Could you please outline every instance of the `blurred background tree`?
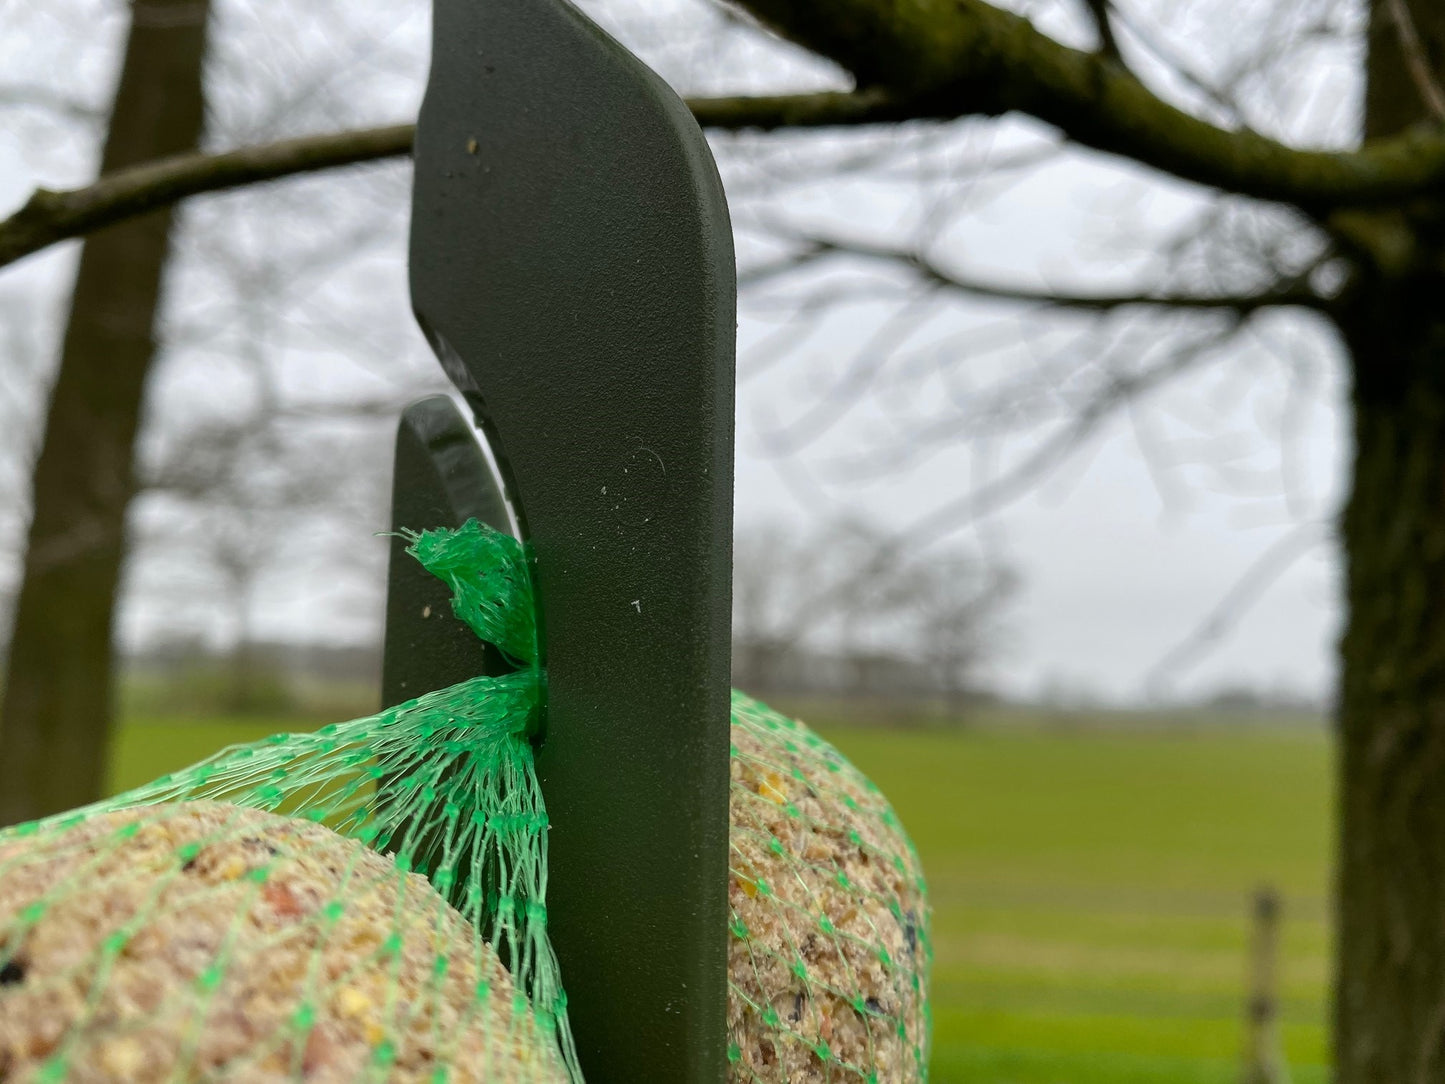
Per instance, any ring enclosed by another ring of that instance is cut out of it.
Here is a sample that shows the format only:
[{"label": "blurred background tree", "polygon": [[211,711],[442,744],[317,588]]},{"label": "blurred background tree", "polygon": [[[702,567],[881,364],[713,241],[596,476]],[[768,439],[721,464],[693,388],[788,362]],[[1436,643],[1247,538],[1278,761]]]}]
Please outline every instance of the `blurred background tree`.
[{"label": "blurred background tree", "polygon": [[[1445,969],[1445,670],[1445,386],[1441,220],[1445,172],[1445,12],[1424,0],[1202,0],[1181,4],[1056,0],[1004,9],[973,0],[750,0],[734,8],[702,3],[594,10],[686,92],[715,141],[738,228],[745,325],[742,380],[770,389],[753,434],[805,501],[913,473],[924,514],[898,521],[888,560],[901,569],[1090,450],[1111,424],[1128,425],[1166,503],[1175,499],[1181,441],[1157,414],[1173,388],[1196,400],[1212,374],[1282,386],[1276,431],[1300,432],[1300,398],[1337,375],[1348,387],[1352,460],[1340,524],[1347,621],[1339,657],[1340,823],[1335,1052],[1341,1082],[1433,1079],[1445,1071],[1436,977]],[[158,360],[131,330],[130,398],[90,404],[95,416],[59,430],[68,371],[121,375],[119,356],[73,354],[68,333],[48,411],[22,408],[7,435],[20,462],[40,451],[12,506],[33,510],[22,575],[0,742],[6,816],[42,813],[94,794],[108,733],[113,599],[123,557],[132,589],[177,583],[177,544],[223,572],[204,581],[232,607],[192,599],[199,628],[226,611],[242,657],[279,543],[242,544],[237,524],[185,536],[199,506],[282,509],[288,540],[331,501],[326,479],[383,471],[385,420],[397,401],[431,390],[439,375],[406,333],[399,276],[377,254],[400,251],[405,170],[385,166],[188,204],[172,256]],[[119,177],[76,195],[40,196],[0,227],[0,253],[11,258],[92,229],[73,297],[113,231],[142,228],[164,257],[165,217],[113,221],[213,189],[405,152],[405,129],[368,127],[405,118],[415,102],[424,47],[421,5],[272,5],[217,9],[207,65],[207,149],[256,145],[309,132],[321,137]],[[108,112],[68,84],[100,86],[115,36],[167,29],[198,65],[204,5],[142,2],[126,20],[108,6],[76,0],[19,16],[11,25],[74,79],[1,87],[58,175],[84,176],[101,114],[111,118],[102,173],[185,145],[154,146],[117,159],[126,78]],[[1071,174],[1076,198],[1100,201],[1092,255],[1070,268],[1031,266],[1007,232],[988,237],[988,208],[1051,169]],[[1191,643],[1208,643],[1274,578],[1330,534],[1332,496],[1306,493],[1287,438],[1277,456],[1288,521]],[[960,688],[1004,574],[982,535],[957,605],[930,618]],[[289,608],[290,622],[333,621],[339,598],[363,599],[380,566],[320,559],[330,591]],[[1207,449],[1195,458],[1247,490],[1258,466],[1237,450]],[[245,481],[227,491],[223,432],[267,454],[273,470],[243,456]],[[146,386],[148,425],[121,451],[104,439]],[[80,538],[99,508],[107,526],[99,545],[68,551],[35,539]],[[325,455],[321,487],[303,496],[295,463]],[[1099,152],[1152,172],[1102,195],[1117,178]],[[16,358],[45,354],[44,335],[11,331]],[[52,777],[37,783],[37,741],[55,741]],[[32,264],[37,291],[65,269],[50,255]],[[21,287],[6,287],[5,312],[39,309]],[[398,298],[389,329],[370,302],[382,288]],[[318,531],[314,554],[336,554],[346,531]],[[132,608],[135,624],[162,624],[163,604]],[[271,316],[252,327],[243,301],[259,295]],[[86,473],[66,482],[51,447]],[[907,575],[867,584],[902,591]],[[965,444],[969,475],[948,451]]]},{"label": "blurred background tree", "polygon": [[[153,337],[172,215],[169,207],[97,231],[84,242],[72,292],[60,360],[33,475],[25,569],[18,594],[0,714],[4,755],[0,757],[0,823],[93,800],[100,791],[108,743],[113,687],[111,627],[124,550],[124,520],[135,489],[133,463],[146,381],[156,353]],[[202,72],[209,7],[206,0],[141,0],[134,6],[100,166],[102,175],[197,148],[204,114]]]},{"label": "blurred background tree", "polygon": [[807,533],[777,522],[742,529],[734,542],[733,681],[740,687],[765,697],[844,696],[863,713],[879,714],[883,704],[934,702],[950,717],[960,716],[970,699],[985,696],[985,667],[998,655],[1004,636],[1000,623],[1017,582],[1013,569],[983,563],[966,551],[933,552],[926,560],[900,560],[896,539],[864,520],[826,521]]}]

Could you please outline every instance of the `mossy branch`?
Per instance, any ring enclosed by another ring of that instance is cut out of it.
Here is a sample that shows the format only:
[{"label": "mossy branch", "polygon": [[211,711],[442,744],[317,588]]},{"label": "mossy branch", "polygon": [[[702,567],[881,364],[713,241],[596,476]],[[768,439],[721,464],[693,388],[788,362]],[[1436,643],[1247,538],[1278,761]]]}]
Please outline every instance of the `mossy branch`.
[{"label": "mossy branch", "polygon": [[1445,188],[1445,133],[1433,126],[1371,142],[1352,152],[1296,149],[1251,131],[1222,129],[1164,102],[1107,53],[1075,50],[1041,33],[1026,19],[979,0],[738,0],[746,9],[783,36],[838,63],[855,75],[861,87],[883,90],[915,103],[927,102],[932,115],[1025,113],[1057,127],[1072,141],[1130,159],[1187,180],[1233,193],[1295,205],[1319,217],[1338,207],[1394,201]]},{"label": "mossy branch", "polygon": [[[780,33],[854,72],[861,89],[855,92],[707,98],[688,102],[700,124],[711,129],[755,130],[860,125],[1021,112],[1055,125],[1071,140],[1220,190],[1291,204],[1323,220],[1341,209],[1370,207],[1445,189],[1445,132],[1429,127],[1370,142],[1353,152],[1296,149],[1250,131],[1222,129],[1164,102],[1107,53],[1072,49],[1040,33],[1027,20],[977,0],[741,0],[744,6]],[[414,127],[397,125],[300,138],[220,153],[179,156],[108,175],[83,188],[66,191],[37,190],[15,214],[0,223],[0,267],[59,242],[197,195],[309,172],[408,154]]]}]

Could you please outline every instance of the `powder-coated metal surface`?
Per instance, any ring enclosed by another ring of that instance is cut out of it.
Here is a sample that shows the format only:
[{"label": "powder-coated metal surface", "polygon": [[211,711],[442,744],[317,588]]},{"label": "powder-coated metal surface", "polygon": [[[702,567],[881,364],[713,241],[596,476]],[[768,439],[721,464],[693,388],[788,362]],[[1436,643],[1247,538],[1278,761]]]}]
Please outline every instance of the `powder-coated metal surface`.
[{"label": "powder-coated metal surface", "polygon": [[668,86],[562,0],[435,0],[433,67],[418,126],[411,251],[412,298],[419,322],[486,433],[533,559],[548,696],[538,764],[550,819],[549,920],[587,1081],[721,1082],[725,1075],[730,607],[735,287],[730,225],[714,164],[695,122]]}]

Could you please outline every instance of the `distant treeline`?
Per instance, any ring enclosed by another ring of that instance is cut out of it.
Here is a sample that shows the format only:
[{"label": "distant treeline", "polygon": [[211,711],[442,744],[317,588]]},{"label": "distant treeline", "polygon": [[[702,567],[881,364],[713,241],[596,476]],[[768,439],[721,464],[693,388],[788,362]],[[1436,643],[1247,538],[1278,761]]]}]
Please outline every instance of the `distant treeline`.
[{"label": "distant treeline", "polygon": [[963,679],[952,659],[942,663],[936,656],[919,658],[886,651],[864,650],[846,652],[818,650],[794,643],[735,637],[732,656],[732,678],[734,686],[760,696],[859,697],[878,699],[950,701],[960,706],[993,698],[983,685]]}]

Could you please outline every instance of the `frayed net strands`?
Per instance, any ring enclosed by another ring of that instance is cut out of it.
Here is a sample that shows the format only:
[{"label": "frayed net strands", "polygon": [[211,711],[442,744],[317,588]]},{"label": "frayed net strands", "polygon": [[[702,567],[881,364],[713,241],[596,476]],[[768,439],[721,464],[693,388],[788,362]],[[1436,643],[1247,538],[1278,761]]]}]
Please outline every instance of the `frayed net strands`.
[{"label": "frayed net strands", "polygon": [[[363,719],[238,746],[105,802],[0,832],[0,1079],[7,1082],[304,1081],[482,1082],[536,1084],[580,1080],[560,971],[546,931],[547,819],[529,742],[543,695],[530,582],[520,544],[475,523],[411,536],[410,552],[452,588],[456,615],[517,663],[513,674],[473,679]],[[884,798],[838,752],[802,725],[735,693],[732,717],[729,1034],[729,1078],[738,1082],[927,1080],[929,916],[918,857]]]}]

